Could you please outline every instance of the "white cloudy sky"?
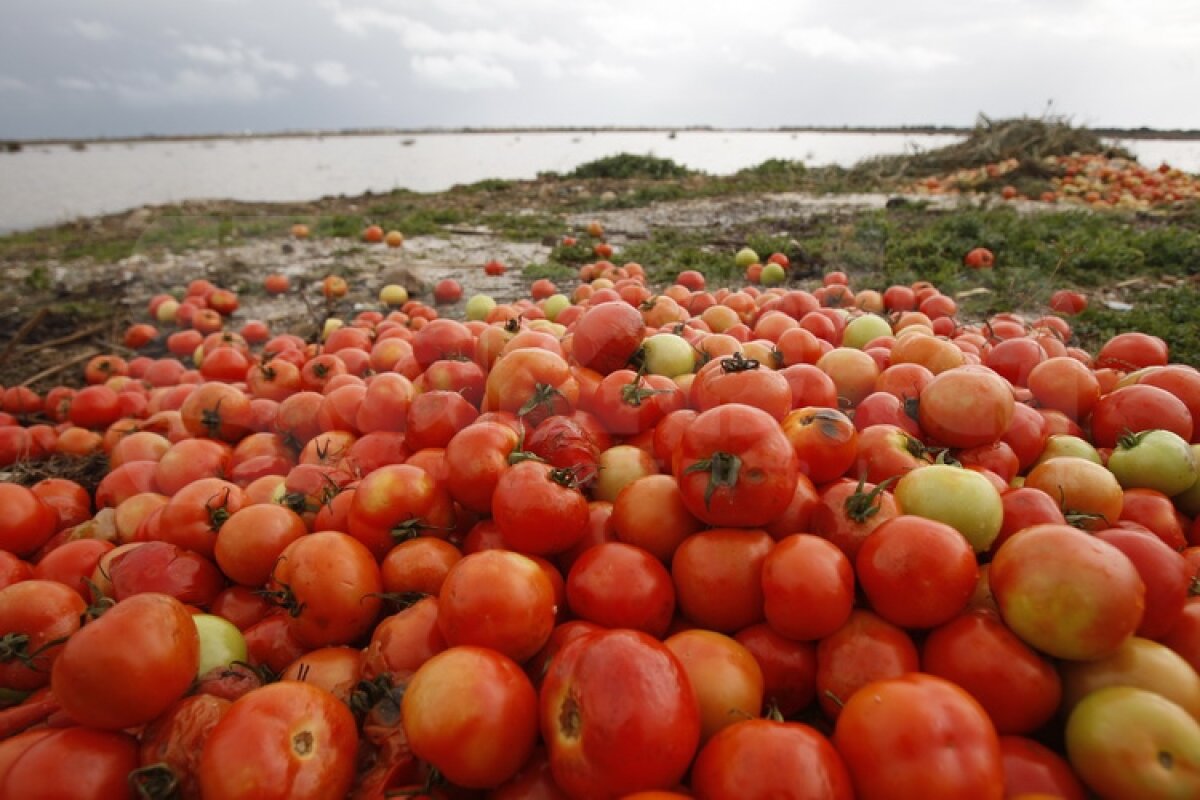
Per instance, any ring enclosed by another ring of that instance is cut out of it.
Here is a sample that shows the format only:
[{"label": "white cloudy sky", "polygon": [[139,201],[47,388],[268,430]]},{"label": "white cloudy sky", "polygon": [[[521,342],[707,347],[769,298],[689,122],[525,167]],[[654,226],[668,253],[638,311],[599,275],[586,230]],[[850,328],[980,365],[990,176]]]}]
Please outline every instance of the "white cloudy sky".
[{"label": "white cloudy sky", "polygon": [[1082,125],[1200,129],[1200,3],[1195,0],[906,0],[338,0],[5,0],[0,17],[0,137],[81,136],[387,126],[690,125],[769,127],[783,125],[970,124],[979,111],[995,117],[1042,113],[1048,105]]}]

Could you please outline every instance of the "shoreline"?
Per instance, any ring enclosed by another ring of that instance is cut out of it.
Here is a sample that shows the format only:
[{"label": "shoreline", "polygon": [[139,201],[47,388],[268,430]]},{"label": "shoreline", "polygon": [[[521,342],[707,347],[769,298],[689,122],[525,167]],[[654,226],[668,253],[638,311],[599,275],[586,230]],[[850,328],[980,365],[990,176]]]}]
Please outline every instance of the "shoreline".
[{"label": "shoreline", "polygon": [[[316,138],[461,135],[532,134],[572,133],[579,134],[638,133],[802,133],[934,135],[969,135],[974,127],[924,125],[902,126],[807,126],[733,127],[690,125],[686,126],[540,126],[381,128],[361,128],[267,131],[263,132],[232,132],[95,137],[0,138],[0,152],[13,152],[28,147],[208,141],[232,141]],[[1174,140],[1200,140],[1200,129],[1107,128],[1097,127],[1088,129],[1100,137],[1120,139]]]}]

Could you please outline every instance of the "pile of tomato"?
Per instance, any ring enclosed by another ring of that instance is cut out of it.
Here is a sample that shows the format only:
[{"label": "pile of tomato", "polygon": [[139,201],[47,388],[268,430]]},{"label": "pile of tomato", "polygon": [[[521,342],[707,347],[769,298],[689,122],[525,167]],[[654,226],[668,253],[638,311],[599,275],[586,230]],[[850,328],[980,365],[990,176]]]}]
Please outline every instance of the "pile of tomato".
[{"label": "pile of tomato", "polygon": [[[1153,169],[1132,160],[1095,154],[1073,154],[1065,156],[1045,156],[1040,165],[1049,177],[1049,187],[1035,197],[1026,197],[1013,185],[1003,184],[999,190],[1003,199],[1021,199],[1131,210],[1144,210],[1167,207],[1200,199],[1200,178],[1164,163]],[[942,176],[932,176],[915,183],[910,189],[919,194],[950,194],[986,191],[1022,166],[1019,160],[1013,158],[975,168],[962,169]]]},{"label": "pile of tomato", "polygon": [[[199,279],[180,297],[156,296],[125,344],[155,355],[98,355],[84,366],[82,388],[4,390],[0,461],[11,470],[46,456],[108,459],[95,491],[60,476],[0,489],[0,797],[367,798],[393,797],[586,798],[829,798],[1200,797],[1200,598],[1191,597],[1200,564],[1200,371],[1171,362],[1166,343],[1137,331],[1117,335],[1093,353],[1073,346],[1069,314],[999,314],[978,323],[958,318],[955,300],[927,283],[858,290],[839,272],[816,287],[709,289],[696,271],[654,294],[637,263],[586,265],[569,298],[545,280],[515,303],[475,302],[461,321],[415,299],[326,325],[319,343],[236,318],[237,295]],[[331,309],[347,287],[326,281]]]}]

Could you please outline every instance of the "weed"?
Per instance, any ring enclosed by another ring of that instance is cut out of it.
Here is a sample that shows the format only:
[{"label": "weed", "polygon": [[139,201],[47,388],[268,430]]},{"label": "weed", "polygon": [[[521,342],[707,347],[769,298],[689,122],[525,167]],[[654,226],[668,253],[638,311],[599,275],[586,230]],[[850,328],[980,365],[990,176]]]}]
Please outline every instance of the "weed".
[{"label": "weed", "polygon": [[581,165],[566,176],[575,179],[617,179],[646,178],[658,180],[680,178],[693,174],[693,172],[671,160],[648,155],[621,154],[602,158]]}]

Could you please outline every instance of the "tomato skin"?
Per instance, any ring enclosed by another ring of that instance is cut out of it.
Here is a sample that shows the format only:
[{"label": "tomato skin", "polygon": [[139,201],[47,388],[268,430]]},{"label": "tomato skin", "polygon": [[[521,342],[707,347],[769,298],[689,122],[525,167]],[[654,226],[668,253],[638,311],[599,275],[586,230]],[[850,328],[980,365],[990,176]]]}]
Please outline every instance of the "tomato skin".
[{"label": "tomato skin", "polygon": [[186,604],[207,608],[224,587],[225,580],[221,572],[212,561],[194,552],[185,550],[167,542],[149,541],[117,556],[110,561],[108,569],[112,585],[112,596],[119,601],[138,593],[156,592],[172,596]]},{"label": "tomato skin", "polygon": [[919,418],[922,429],[937,442],[952,447],[969,448],[996,442],[1010,426],[1013,415],[1014,403],[1011,384],[988,369],[965,367],[944,372],[935,376],[920,393]]},{"label": "tomato skin", "polygon": [[0,507],[5,510],[0,516],[0,548],[21,556],[27,556],[33,553],[54,534],[58,526],[58,514],[29,489],[13,483],[0,483]]},{"label": "tomato skin", "polygon": [[1004,625],[996,613],[980,610],[965,613],[930,632],[922,646],[921,661],[923,671],[947,679],[968,691],[988,713],[999,733],[1031,733],[1052,718],[1062,698],[1062,682],[1054,664],[1024,643]]},{"label": "tomato skin", "polygon": [[[642,548],[619,542],[608,542],[595,545],[582,553],[572,566],[566,580],[566,596],[571,611],[579,618],[610,628],[626,628],[640,630],[661,639],[667,632],[675,610],[675,588],[665,567],[651,554]],[[620,575],[621,592],[613,592],[613,577]]]},{"label": "tomato skin", "polygon": [[832,633],[845,624],[853,608],[855,583],[853,566],[841,551],[829,541],[813,535],[800,533],[792,535],[778,541],[764,559],[762,570],[762,581],[765,616],[768,624],[779,634],[795,640],[816,640]]},{"label": "tomato skin", "polygon": [[1156,429],[1164,429],[1177,434],[1186,441],[1191,441],[1194,425],[1190,412],[1183,401],[1163,389],[1147,384],[1134,384],[1120,388],[1100,398],[1093,410],[1090,424],[1093,443],[1098,447],[1115,447],[1121,437],[1127,434]]},{"label": "tomato skin", "polygon": [[[486,648],[459,646],[443,651],[426,662],[410,680],[402,701],[401,717],[413,754],[433,764],[451,783],[470,788],[493,788],[513,777],[532,755],[538,731],[537,695],[525,673],[510,658]],[[463,697],[471,697],[471,703],[463,704]]]},{"label": "tomato skin", "polygon": [[750,651],[731,637],[713,631],[692,628],[678,632],[666,639],[664,643],[684,667],[700,707],[701,725],[701,746],[722,729],[742,719],[754,719],[763,706],[763,678],[761,669]]},{"label": "tomato skin", "polygon": [[0,589],[0,636],[5,637],[5,648],[10,654],[0,659],[0,688],[24,691],[36,689],[48,683],[53,662],[61,650],[61,645],[52,645],[55,640],[64,639],[79,630],[81,614],[87,609],[83,599],[72,589],[60,583],[44,580],[27,580]]},{"label": "tomato skin", "polygon": [[407,678],[431,658],[447,648],[447,644],[438,624],[438,601],[436,597],[425,597],[407,608],[382,620],[375,628],[364,655],[363,668],[363,679],[372,680],[383,674],[390,674],[396,683]]},{"label": "tomato skin", "polygon": [[167,765],[178,782],[180,794],[186,798],[199,798],[198,771],[204,744],[212,730],[232,705],[230,700],[210,694],[197,694],[182,699],[145,729],[140,738],[140,762],[143,767],[151,765]]},{"label": "tomato skin", "polygon": [[235,800],[313,800],[346,796],[353,782],[358,741],[355,721],[349,709],[326,690],[300,682],[286,681],[257,688],[235,701],[209,734],[200,757],[199,780],[202,796]]},{"label": "tomato skin", "polygon": [[691,773],[691,786],[697,800],[722,800],[733,797],[758,798],[772,797],[805,798],[827,798],[831,800],[851,800],[854,796],[850,776],[842,759],[828,739],[810,726],[800,723],[752,719],[736,722],[713,736],[699,752]]},{"label": "tomato skin", "polygon": [[199,664],[199,637],[189,612],[183,604],[168,595],[143,593],[119,602],[101,617],[84,626],[67,641],[54,664],[51,675],[51,688],[67,713],[80,724],[115,730],[132,727],[152,720],[182,696],[191,684]]},{"label": "tomato skin", "polygon": [[1004,795],[1003,769],[998,736],[985,711],[962,689],[943,679],[918,672],[869,683],[849,698],[838,718],[832,741],[847,764],[858,798],[912,797],[927,800],[973,798],[1000,800]]},{"label": "tomato skin", "polygon": [[774,418],[757,408],[729,403],[701,413],[685,430],[673,459],[672,471],[679,485],[684,503],[693,515],[710,525],[721,527],[754,527],[767,524],[782,513],[791,501],[799,472],[795,451]]},{"label": "tomato skin", "polygon": [[454,524],[454,510],[450,494],[434,477],[421,468],[407,464],[381,466],[360,482],[354,496],[348,518],[350,535],[365,545],[376,560],[381,560],[398,540],[428,531],[441,536]]},{"label": "tomato skin", "polygon": [[285,599],[295,611],[288,621],[292,634],[299,643],[311,648],[352,643],[372,629],[381,606],[382,579],[378,565],[369,550],[349,534],[324,530],[301,537],[285,548],[276,565],[270,586],[291,596]]},{"label": "tomato skin", "polygon": [[765,531],[728,528],[715,528],[692,535],[677,548],[671,563],[671,570],[679,611],[691,621],[709,629],[730,634],[764,619],[763,565],[775,542]]},{"label": "tomato skin", "polygon": [[887,621],[905,628],[930,628],[949,621],[965,607],[975,588],[978,577],[978,566],[970,544],[957,530],[941,522],[910,515],[900,515],[882,524],[865,540],[856,557],[855,574],[873,609]]},{"label": "tomato skin", "polygon": [[138,766],[138,745],[134,738],[125,733],[80,727],[68,727],[50,731],[37,737],[0,774],[0,796],[10,800],[39,800],[43,798],[68,797],[74,800],[121,800],[135,797],[126,776]]},{"label": "tomato skin", "polygon": [[1156,640],[1168,634],[1178,622],[1189,594],[1191,578],[1184,558],[1149,531],[1114,528],[1096,532],[1096,537],[1120,549],[1135,566],[1145,585],[1145,606],[1142,620],[1136,631],[1137,636]]},{"label": "tomato skin", "polygon": [[516,428],[508,425],[476,421],[455,435],[447,445],[445,453],[447,472],[446,486],[455,501],[468,509],[481,513],[490,513],[495,489],[500,476],[509,468],[508,457],[518,445],[520,436]]},{"label": "tomato skin", "polygon": [[644,326],[641,314],[635,307],[623,302],[609,302],[590,307],[573,325],[573,359],[580,365],[596,371],[604,375],[625,366],[641,342]]},{"label": "tomato skin", "polygon": [[531,555],[550,555],[570,549],[583,534],[588,520],[587,500],[577,488],[572,472],[533,461],[524,461],[510,467],[498,480],[492,506],[492,515],[507,545],[518,552]]},{"label": "tomato skin", "polygon": [[1061,755],[1032,739],[1020,736],[1003,735],[999,738],[1004,771],[1006,797],[1055,797],[1064,800],[1085,800],[1084,788],[1068,762]]},{"label": "tomato skin", "polygon": [[540,695],[541,728],[556,782],[571,796],[614,797],[640,790],[673,787],[680,781],[694,756],[700,735],[699,707],[687,674],[675,656],[660,642],[640,632],[625,630],[603,630],[586,634],[567,643],[550,664]]},{"label": "tomato skin", "polygon": [[870,611],[855,609],[844,626],[818,643],[816,653],[816,692],[821,708],[829,719],[836,719],[848,699],[863,686],[873,681],[894,677],[919,670],[919,658],[917,649],[911,638],[904,630],[889,623]]}]

